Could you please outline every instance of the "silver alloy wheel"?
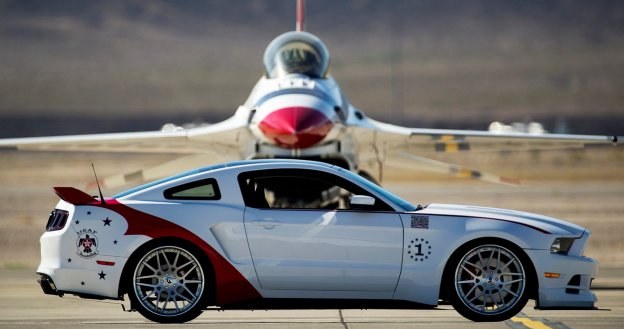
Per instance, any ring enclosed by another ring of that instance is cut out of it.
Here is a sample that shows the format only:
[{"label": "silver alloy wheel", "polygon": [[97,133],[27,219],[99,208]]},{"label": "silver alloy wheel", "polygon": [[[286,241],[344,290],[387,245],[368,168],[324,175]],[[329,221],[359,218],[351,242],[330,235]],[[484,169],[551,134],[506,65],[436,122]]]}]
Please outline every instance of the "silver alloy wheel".
[{"label": "silver alloy wheel", "polygon": [[137,264],[133,277],[133,288],[139,303],[147,310],[159,316],[168,317],[180,316],[190,310],[201,300],[205,286],[205,275],[199,262],[191,253],[177,246],[164,246],[155,249],[146,254]]},{"label": "silver alloy wheel", "polygon": [[498,245],[482,245],[466,253],[459,263],[455,271],[454,282],[456,292],[463,304],[476,313],[487,316],[499,314],[508,310],[516,305],[524,294],[526,279],[525,271],[519,258],[511,251]]}]

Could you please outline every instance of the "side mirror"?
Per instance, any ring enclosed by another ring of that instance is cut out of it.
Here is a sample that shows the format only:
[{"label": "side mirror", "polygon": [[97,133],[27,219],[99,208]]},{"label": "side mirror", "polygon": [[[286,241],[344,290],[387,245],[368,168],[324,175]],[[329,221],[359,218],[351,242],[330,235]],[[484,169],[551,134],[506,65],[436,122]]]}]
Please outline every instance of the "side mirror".
[{"label": "side mirror", "polygon": [[350,202],[349,202],[351,210],[352,209],[359,209],[371,207],[375,205],[375,198],[371,197],[372,196],[360,195],[352,195],[350,198]]}]

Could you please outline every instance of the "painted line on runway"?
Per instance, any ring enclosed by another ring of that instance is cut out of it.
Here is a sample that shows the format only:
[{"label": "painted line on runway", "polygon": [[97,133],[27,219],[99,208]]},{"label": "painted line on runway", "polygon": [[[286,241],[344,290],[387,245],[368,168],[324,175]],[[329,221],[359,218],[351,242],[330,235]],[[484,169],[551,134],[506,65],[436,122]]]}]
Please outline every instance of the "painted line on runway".
[{"label": "painted line on runway", "polygon": [[349,325],[345,322],[344,317],[342,311],[342,309],[339,309],[339,312],[340,322],[344,327],[346,329],[350,329]]},{"label": "painted line on runway", "polygon": [[516,316],[504,322],[507,326],[513,329],[524,329],[528,328],[533,329],[571,329],[564,324],[560,322],[550,322],[549,320],[541,318],[537,319],[533,319],[524,314],[520,312]]},{"label": "painted line on runway", "polygon": [[591,290],[624,290],[624,286],[611,286],[605,285],[593,286],[592,284]]}]

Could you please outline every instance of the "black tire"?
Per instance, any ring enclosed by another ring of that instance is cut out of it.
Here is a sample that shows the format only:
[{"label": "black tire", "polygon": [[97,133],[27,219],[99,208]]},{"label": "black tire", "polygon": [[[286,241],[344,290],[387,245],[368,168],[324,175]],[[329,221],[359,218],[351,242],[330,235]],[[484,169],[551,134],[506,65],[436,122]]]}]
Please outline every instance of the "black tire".
[{"label": "black tire", "polygon": [[491,241],[481,241],[463,246],[452,257],[446,270],[444,285],[449,288],[448,295],[451,303],[458,313],[468,319],[478,322],[503,321],[512,317],[522,310],[528,301],[529,291],[528,283],[531,265],[527,263],[529,259],[520,249],[509,243],[497,240]]},{"label": "black tire", "polygon": [[135,257],[136,261],[131,264],[129,282],[127,290],[132,307],[149,320],[162,323],[183,323],[194,319],[201,314],[205,306],[210,285],[208,280],[209,274],[199,255],[190,248],[177,243],[162,243],[145,249]]}]

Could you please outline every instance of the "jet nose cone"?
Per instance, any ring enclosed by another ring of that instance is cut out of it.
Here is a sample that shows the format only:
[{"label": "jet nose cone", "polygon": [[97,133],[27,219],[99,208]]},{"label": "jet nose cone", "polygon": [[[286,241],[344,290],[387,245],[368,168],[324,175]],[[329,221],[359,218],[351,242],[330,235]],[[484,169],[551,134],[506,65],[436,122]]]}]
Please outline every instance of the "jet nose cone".
[{"label": "jet nose cone", "polygon": [[321,112],[311,108],[303,107],[289,107],[277,110],[267,115],[259,124],[260,129],[266,137],[277,145],[289,148],[307,148],[321,141],[329,132],[333,128],[333,123]]}]

